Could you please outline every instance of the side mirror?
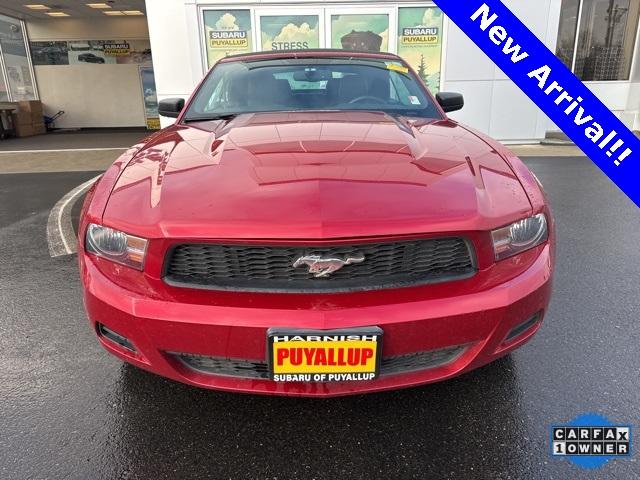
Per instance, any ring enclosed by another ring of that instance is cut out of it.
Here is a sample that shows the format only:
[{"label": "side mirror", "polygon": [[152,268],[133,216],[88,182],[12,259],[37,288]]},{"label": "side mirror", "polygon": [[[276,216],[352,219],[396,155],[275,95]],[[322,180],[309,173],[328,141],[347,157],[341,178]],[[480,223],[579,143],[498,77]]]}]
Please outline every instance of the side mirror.
[{"label": "side mirror", "polygon": [[182,110],[184,106],[185,102],[183,98],[168,98],[160,101],[158,105],[158,112],[161,116],[173,118],[177,118]]},{"label": "side mirror", "polygon": [[436,99],[445,112],[450,112],[459,110],[463,108],[464,104],[464,100],[463,95],[459,93],[449,92],[441,92],[436,94]]}]

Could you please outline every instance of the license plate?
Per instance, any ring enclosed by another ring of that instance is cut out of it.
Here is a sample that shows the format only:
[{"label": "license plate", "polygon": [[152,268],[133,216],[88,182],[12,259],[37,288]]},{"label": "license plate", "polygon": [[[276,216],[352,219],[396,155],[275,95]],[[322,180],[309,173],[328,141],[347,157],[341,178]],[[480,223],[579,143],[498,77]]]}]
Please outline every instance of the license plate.
[{"label": "license plate", "polygon": [[346,381],[371,381],[378,376],[381,357],[383,331],[378,327],[365,327],[361,328],[334,330],[305,330],[272,328],[267,331],[268,362],[271,379],[278,382],[323,382]]}]

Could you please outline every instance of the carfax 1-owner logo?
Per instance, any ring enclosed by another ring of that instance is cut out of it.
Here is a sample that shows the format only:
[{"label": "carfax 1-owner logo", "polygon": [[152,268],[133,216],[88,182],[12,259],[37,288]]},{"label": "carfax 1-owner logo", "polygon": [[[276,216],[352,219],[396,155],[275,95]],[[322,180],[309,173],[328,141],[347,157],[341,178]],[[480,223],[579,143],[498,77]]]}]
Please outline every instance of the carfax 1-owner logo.
[{"label": "carfax 1-owner logo", "polygon": [[558,458],[566,458],[578,466],[591,469],[602,467],[610,460],[618,458],[627,459],[631,458],[632,430],[630,425],[615,424],[605,417],[597,414],[583,414],[564,425],[552,425],[551,430],[551,456]]}]

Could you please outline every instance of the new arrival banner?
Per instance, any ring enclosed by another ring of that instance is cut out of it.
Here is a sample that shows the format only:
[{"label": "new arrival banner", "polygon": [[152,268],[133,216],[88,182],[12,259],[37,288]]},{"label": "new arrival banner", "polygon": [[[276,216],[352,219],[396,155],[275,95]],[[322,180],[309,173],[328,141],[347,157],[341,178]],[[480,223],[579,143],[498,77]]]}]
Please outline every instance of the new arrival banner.
[{"label": "new arrival banner", "polygon": [[640,140],[502,3],[498,0],[433,0],[446,15],[495,62],[497,66],[571,138],[600,169],[640,207],[640,158]]}]

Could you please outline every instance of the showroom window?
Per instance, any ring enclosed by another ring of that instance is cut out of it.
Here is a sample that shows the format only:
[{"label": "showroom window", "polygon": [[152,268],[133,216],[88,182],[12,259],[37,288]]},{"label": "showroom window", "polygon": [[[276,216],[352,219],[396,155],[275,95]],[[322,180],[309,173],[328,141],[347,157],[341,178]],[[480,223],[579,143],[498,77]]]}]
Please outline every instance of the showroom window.
[{"label": "showroom window", "polygon": [[10,101],[33,100],[37,98],[33,73],[24,33],[24,22],[0,14],[0,64],[2,72],[0,79],[0,101]]},{"label": "showroom window", "polygon": [[563,0],[561,12],[556,54],[582,81],[612,81],[629,79],[637,32],[640,7],[640,0]]},{"label": "showroom window", "polygon": [[328,6],[309,3],[296,7],[294,12],[283,14],[281,7],[235,7],[225,8],[217,6],[201,8],[203,50],[206,54],[205,64],[206,69],[225,56],[254,51],[291,50],[311,48],[331,48],[368,51],[380,51],[396,53],[412,66],[433,93],[438,93],[440,86],[444,23],[442,11],[430,2],[420,6],[336,4]]}]

